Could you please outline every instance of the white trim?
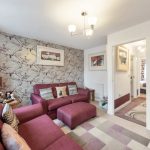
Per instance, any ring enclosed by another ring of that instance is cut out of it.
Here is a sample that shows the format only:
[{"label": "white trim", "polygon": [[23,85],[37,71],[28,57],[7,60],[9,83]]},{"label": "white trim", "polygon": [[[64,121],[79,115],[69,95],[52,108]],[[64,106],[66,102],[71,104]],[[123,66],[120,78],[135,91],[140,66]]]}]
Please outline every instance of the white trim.
[{"label": "white trim", "polygon": [[[114,114],[114,67],[112,54],[114,46],[115,46],[131,42],[146,39],[146,56],[150,56],[150,32],[149,28],[150,24],[150,21],[148,21],[143,23],[126,29],[110,35],[108,35],[107,39],[108,43],[107,48],[107,64],[108,86],[108,114]],[[146,108],[146,128],[150,130],[150,69],[147,68],[150,68],[150,59],[146,59],[147,69],[146,68],[147,77],[146,82],[147,80],[147,88],[146,103],[147,107]]]}]

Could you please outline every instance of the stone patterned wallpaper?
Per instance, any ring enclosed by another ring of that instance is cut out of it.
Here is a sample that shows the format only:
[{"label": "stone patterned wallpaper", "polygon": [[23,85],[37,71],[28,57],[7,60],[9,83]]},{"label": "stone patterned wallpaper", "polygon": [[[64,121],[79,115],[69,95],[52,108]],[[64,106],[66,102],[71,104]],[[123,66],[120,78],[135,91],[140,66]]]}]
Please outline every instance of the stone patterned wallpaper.
[{"label": "stone patterned wallpaper", "polygon": [[[3,79],[3,89],[1,90],[10,90],[14,91],[14,93],[22,99],[22,104],[26,104],[30,103],[30,95],[33,89],[32,89],[34,84],[41,83],[57,83],[62,82],[73,81],[77,82],[78,86],[83,86],[84,77],[84,54],[83,50],[80,50],[59,45],[40,41],[22,37],[8,34],[0,32],[0,75]],[[63,49],[65,54],[65,64],[63,67],[55,66],[49,66],[37,65],[36,62],[36,53],[37,45],[40,45],[54,48]]]}]

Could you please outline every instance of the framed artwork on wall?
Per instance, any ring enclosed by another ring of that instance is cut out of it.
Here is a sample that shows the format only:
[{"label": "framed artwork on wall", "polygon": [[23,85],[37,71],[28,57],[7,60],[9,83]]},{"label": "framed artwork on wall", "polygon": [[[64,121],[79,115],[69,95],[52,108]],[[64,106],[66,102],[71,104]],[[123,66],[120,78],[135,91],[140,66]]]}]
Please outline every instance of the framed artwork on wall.
[{"label": "framed artwork on wall", "polygon": [[64,50],[57,49],[49,47],[39,46],[37,46],[37,64],[44,65],[49,65],[60,66],[64,66]]},{"label": "framed artwork on wall", "polygon": [[117,71],[128,71],[129,65],[129,53],[128,49],[124,47],[118,46],[117,49],[117,56],[116,54],[117,58]]},{"label": "framed artwork on wall", "polygon": [[96,53],[92,54],[89,55],[89,69],[92,70],[105,70],[106,68],[106,56],[104,52],[100,53]]}]

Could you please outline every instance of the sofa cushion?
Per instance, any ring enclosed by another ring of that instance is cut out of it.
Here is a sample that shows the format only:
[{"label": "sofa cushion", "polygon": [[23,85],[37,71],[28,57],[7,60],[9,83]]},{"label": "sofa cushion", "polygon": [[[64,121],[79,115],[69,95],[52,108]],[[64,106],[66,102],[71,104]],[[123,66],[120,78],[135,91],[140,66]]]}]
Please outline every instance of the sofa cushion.
[{"label": "sofa cushion", "polygon": [[10,125],[12,127],[17,131],[18,131],[18,127],[19,121],[17,118],[10,105],[6,103],[3,109],[2,114],[3,119],[5,122],[6,123]]},{"label": "sofa cushion", "polygon": [[57,98],[58,98],[62,97],[67,96],[66,90],[66,86],[61,86],[63,87],[56,87],[57,94]]},{"label": "sofa cushion", "polygon": [[68,87],[69,95],[73,95],[78,94],[77,90],[77,86],[75,85],[68,85]]},{"label": "sofa cushion", "polygon": [[50,88],[51,87],[50,84],[37,84],[33,86],[34,94],[40,95],[40,89],[46,88]]},{"label": "sofa cushion", "polygon": [[9,125],[5,123],[4,122],[2,129],[2,139],[5,146],[8,150],[31,150],[27,143],[26,142],[13,128]]},{"label": "sofa cushion", "polygon": [[78,94],[74,95],[71,95],[70,98],[72,102],[72,103],[79,102],[86,102],[87,100],[87,96],[85,95]]},{"label": "sofa cushion", "polygon": [[68,86],[69,85],[76,85],[77,87],[76,82],[67,82],[65,83],[59,83],[59,86],[66,86],[67,88],[66,89],[67,95],[69,95]]},{"label": "sofa cushion", "polygon": [[73,103],[72,102],[69,96],[65,96],[67,97],[57,98],[56,99],[49,101],[47,101],[48,105],[48,110],[51,110],[49,111],[54,110],[62,106],[69,104]]},{"label": "sofa cushion", "polygon": [[56,89],[55,87],[60,85],[56,83],[55,83],[53,84],[37,84],[33,86],[34,94],[40,95],[40,89],[47,88],[52,88],[53,94],[53,95],[56,99],[57,96]]},{"label": "sofa cushion", "polygon": [[76,143],[66,135],[64,135],[64,136],[60,138],[52,144],[48,146],[45,150],[82,150],[82,148]]},{"label": "sofa cushion", "polygon": [[52,99],[54,99],[52,88],[43,88],[45,89],[40,89],[40,95],[43,99],[47,100]]},{"label": "sofa cushion", "polygon": [[20,125],[19,126],[19,133],[26,141],[31,148],[31,149],[36,150],[42,150],[62,136],[65,134],[60,130],[58,126],[56,126],[50,118],[46,115],[41,115],[43,116],[40,116],[27,122]]}]

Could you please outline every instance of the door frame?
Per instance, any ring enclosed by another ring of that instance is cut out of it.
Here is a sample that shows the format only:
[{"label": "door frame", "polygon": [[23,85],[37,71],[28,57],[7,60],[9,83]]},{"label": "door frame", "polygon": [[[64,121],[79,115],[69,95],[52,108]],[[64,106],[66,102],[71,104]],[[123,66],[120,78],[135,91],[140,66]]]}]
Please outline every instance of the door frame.
[{"label": "door frame", "polygon": [[[114,115],[115,113],[114,102],[115,98],[114,100],[115,83],[114,85],[115,81],[115,77],[114,76],[115,74],[114,61],[115,63],[114,58],[115,60],[114,54],[114,50],[116,46],[121,45],[128,43],[132,43],[133,42],[142,40],[146,40],[146,56],[150,55],[150,51],[148,51],[148,48],[150,48],[150,37],[142,37],[144,38],[139,38],[132,40],[128,40],[125,42],[113,42],[116,44],[114,44],[110,42],[111,43],[107,43],[111,45],[107,45],[107,58],[108,80],[108,108],[107,113],[111,115]],[[147,82],[146,91],[147,89],[146,100],[146,106],[147,104],[146,111],[146,128],[150,130],[150,91],[148,91],[149,88],[150,90],[150,83],[149,85],[147,81],[145,82]],[[148,70],[148,64],[150,64],[150,60],[146,59],[146,65],[147,63],[146,71],[146,75],[147,79],[145,79],[149,81],[150,81],[150,77],[148,76],[150,73]],[[108,51],[109,49],[109,53]]]}]

